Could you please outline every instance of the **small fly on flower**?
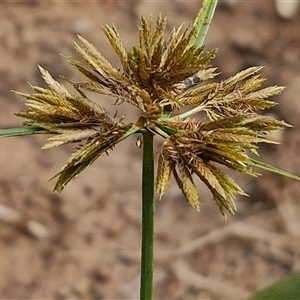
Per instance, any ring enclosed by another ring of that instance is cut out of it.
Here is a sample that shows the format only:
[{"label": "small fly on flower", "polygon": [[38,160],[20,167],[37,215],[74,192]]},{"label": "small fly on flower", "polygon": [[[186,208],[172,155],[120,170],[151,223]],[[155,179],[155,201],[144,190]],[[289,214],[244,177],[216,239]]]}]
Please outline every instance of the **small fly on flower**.
[{"label": "small fly on flower", "polygon": [[175,90],[175,94],[178,94],[187,89],[191,88],[196,85],[200,83],[202,81],[201,79],[201,75],[203,75],[203,70],[198,72],[192,76],[187,78],[180,82],[174,85]]},{"label": "small fly on flower", "polygon": [[190,88],[190,87],[195,85],[199,83],[200,83],[201,79],[198,74],[199,72],[198,73],[190,77],[186,78],[183,82],[183,84],[184,84],[186,88]]},{"label": "small fly on flower", "polygon": [[188,77],[182,81],[174,85],[174,94],[177,95],[188,89],[192,88],[197,85],[204,81],[208,80],[217,76],[220,73],[216,73],[217,68],[209,68],[207,69],[203,69],[194,74],[193,76],[189,77]]}]

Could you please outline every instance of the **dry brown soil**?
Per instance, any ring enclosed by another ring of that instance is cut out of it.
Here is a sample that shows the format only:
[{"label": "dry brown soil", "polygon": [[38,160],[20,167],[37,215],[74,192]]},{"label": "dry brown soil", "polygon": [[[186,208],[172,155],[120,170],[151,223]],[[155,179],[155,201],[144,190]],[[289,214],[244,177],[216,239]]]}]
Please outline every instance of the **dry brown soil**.
[{"label": "dry brown soil", "polygon": [[[0,221],[0,299],[138,299],[141,220],[141,150],[135,146],[135,138],[122,143],[107,157],[102,157],[68,186],[61,196],[52,194],[53,181],[47,182],[62,166],[74,149],[70,146],[47,150],[40,149],[45,142],[44,135],[2,139],[0,145],[0,204],[15,210],[24,219],[19,225],[9,221]],[[156,202],[155,299],[242,299],[253,292],[270,284],[299,268],[299,210],[300,184],[265,171],[260,178],[250,178],[237,174],[231,174],[250,196],[237,199],[237,214],[224,220],[206,189],[199,184],[202,202],[200,214],[193,210],[185,201],[176,186],[172,185],[162,201]],[[0,128],[19,126],[22,121],[11,114],[24,107],[24,100],[13,94],[11,90],[31,92],[27,82],[37,85],[44,85],[36,65],[41,64],[58,80],[60,74],[77,81],[78,75],[59,54],[74,55],[73,42],[79,34],[95,44],[116,66],[118,62],[101,30],[101,25],[114,23],[118,28],[127,49],[137,41],[137,22],[140,13],[156,15],[161,12],[168,17],[168,31],[184,22],[188,24],[194,19],[200,3],[189,1],[104,1],[0,1]],[[267,85],[284,85],[288,88],[275,99],[281,104],[272,111],[272,115],[292,123],[294,127],[276,135],[283,145],[260,147],[260,159],[294,173],[300,174],[300,158],[297,153],[300,140],[300,22],[299,15],[290,20],[282,20],[276,15],[273,1],[240,1],[233,9],[220,3],[206,42],[208,48],[220,48],[214,63],[222,73],[221,80],[251,65],[264,65],[263,75],[268,77]],[[116,109],[111,100],[94,95],[94,99],[112,111]],[[135,118],[137,113],[118,107],[129,118]],[[29,229],[35,221],[43,228]]]}]

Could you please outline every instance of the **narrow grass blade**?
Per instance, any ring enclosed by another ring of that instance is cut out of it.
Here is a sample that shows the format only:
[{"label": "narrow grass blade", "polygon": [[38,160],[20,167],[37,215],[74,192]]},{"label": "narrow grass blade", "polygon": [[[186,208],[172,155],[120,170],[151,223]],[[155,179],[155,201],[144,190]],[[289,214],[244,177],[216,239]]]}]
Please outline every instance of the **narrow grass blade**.
[{"label": "narrow grass blade", "polygon": [[251,159],[251,164],[256,167],[272,172],[289,178],[300,181],[300,177],[298,176],[281,169],[278,168],[267,164],[259,161],[252,158]]},{"label": "narrow grass blade", "polygon": [[263,290],[259,291],[247,299],[248,300],[258,300],[281,299],[296,300],[300,299],[300,272],[290,274],[281,280],[275,283]]},{"label": "narrow grass blade", "polygon": [[39,132],[44,131],[46,130],[42,128],[37,126],[29,126],[27,127],[20,127],[5,129],[0,129],[0,138],[18,136],[35,134],[36,133],[41,133]]},{"label": "narrow grass blade", "polygon": [[199,12],[194,22],[193,27],[196,29],[197,33],[194,39],[191,39],[190,45],[196,45],[198,49],[202,46],[207,33],[217,5],[218,0],[204,0],[203,3],[202,7]]}]

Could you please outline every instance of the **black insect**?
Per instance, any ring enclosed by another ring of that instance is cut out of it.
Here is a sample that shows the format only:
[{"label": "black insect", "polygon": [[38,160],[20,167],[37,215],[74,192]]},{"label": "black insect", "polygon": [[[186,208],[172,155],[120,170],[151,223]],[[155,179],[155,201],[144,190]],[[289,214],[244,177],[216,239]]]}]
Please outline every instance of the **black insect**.
[{"label": "black insect", "polygon": [[194,75],[191,77],[186,78],[183,82],[183,83],[187,88],[197,84],[200,83],[201,80],[199,76],[197,74],[195,75]]},{"label": "black insect", "polygon": [[190,88],[198,84],[202,81],[201,78],[203,74],[203,71],[199,71],[199,72],[190,77],[189,77],[185,79],[179,83],[175,84],[174,87],[175,94],[178,94],[185,90]]}]

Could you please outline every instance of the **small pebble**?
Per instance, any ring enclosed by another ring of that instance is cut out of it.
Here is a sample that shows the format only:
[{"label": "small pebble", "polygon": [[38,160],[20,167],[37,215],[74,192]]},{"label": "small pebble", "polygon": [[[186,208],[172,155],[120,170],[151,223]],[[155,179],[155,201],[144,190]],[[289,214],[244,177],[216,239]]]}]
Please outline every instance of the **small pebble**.
[{"label": "small pebble", "polygon": [[78,18],[74,20],[71,25],[72,26],[72,30],[77,33],[81,34],[85,34],[91,30],[92,26],[92,24],[90,20],[85,18]]},{"label": "small pebble", "polygon": [[29,221],[27,224],[26,228],[28,232],[29,233],[34,237],[38,239],[44,239],[48,237],[49,236],[49,232],[47,228],[43,225],[35,221]]},{"label": "small pebble", "polygon": [[299,83],[300,81],[300,75],[296,76],[290,78],[286,88],[280,96],[278,108],[280,110],[280,114],[286,122],[290,123],[292,126],[296,127],[300,127],[300,87]]},{"label": "small pebble", "polygon": [[276,0],[275,3],[276,10],[280,17],[287,19],[291,19],[294,15],[295,16],[299,8],[300,1],[299,0],[287,1],[280,0]]}]

